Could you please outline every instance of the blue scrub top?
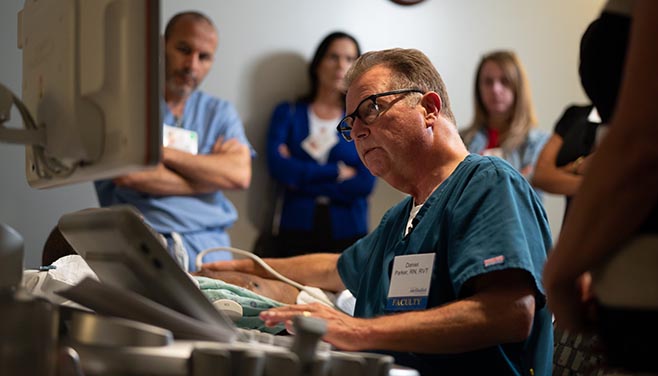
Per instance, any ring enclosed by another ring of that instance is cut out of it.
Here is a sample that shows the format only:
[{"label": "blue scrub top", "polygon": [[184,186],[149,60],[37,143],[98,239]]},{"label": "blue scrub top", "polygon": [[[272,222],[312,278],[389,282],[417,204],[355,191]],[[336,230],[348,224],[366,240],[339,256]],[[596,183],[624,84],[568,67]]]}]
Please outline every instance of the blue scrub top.
[{"label": "blue scrub top", "polygon": [[375,231],[343,252],[338,262],[338,271],[345,285],[356,297],[355,317],[373,317],[392,313],[385,310],[394,256],[427,253],[436,253],[428,300],[428,309],[464,298],[462,288],[471,278],[493,271],[513,268],[527,271],[534,281],[536,289],[536,309],[532,333],[528,339],[521,343],[501,345],[462,354],[432,354],[394,353],[397,362],[417,369],[424,374],[524,374],[547,375],[551,373],[553,342],[551,316],[546,307],[544,289],[541,283],[541,275],[547,252],[551,246],[551,235],[546,214],[540,200],[524,177],[506,162],[498,158],[470,154],[426,201],[416,217],[414,229],[405,237],[404,233],[412,203],[410,196],[388,211]]},{"label": "blue scrub top", "polygon": [[[138,209],[148,224],[161,234],[179,233],[189,254],[189,270],[195,270],[194,259],[199,252],[210,247],[230,246],[230,239],[226,231],[238,218],[237,210],[222,191],[193,195],[169,196],[153,195],[122,187],[118,187],[110,180],[95,181],[95,185],[100,205],[104,207],[121,204],[130,204]],[[251,148],[252,157],[256,155],[246,136],[242,122],[236,109],[231,103],[200,91],[194,91],[187,100],[182,118],[181,128],[196,132],[198,137],[198,154],[210,154],[215,143],[221,136],[224,140],[235,139]],[[174,116],[163,100],[162,105],[164,123],[172,126],[176,124]],[[203,261],[211,261],[232,258],[228,252],[216,252],[208,255]]]}]

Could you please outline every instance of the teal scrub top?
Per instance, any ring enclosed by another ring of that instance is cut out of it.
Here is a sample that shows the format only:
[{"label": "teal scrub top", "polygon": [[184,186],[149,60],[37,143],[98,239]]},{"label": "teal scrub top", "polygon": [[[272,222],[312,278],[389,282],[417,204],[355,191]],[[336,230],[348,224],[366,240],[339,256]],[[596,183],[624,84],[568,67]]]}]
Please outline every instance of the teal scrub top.
[{"label": "teal scrub top", "polygon": [[553,341],[551,316],[546,307],[545,294],[541,281],[541,274],[551,242],[551,235],[546,214],[540,200],[524,177],[506,162],[496,157],[487,157],[471,154],[463,160],[449,178],[444,181],[426,201],[415,218],[413,230],[405,237],[404,233],[413,201],[410,196],[386,212],[377,229],[343,252],[338,262],[338,271],[345,285],[356,297],[355,317],[374,317],[393,313],[386,310],[386,305],[392,265],[395,256],[428,253],[435,253],[427,308],[432,308],[464,298],[462,288],[471,278],[493,271],[515,268],[527,271],[534,281],[536,289],[536,309],[531,337],[520,343],[506,344],[460,354],[436,354],[392,353],[397,363],[418,369],[423,374],[440,374],[551,375]]}]

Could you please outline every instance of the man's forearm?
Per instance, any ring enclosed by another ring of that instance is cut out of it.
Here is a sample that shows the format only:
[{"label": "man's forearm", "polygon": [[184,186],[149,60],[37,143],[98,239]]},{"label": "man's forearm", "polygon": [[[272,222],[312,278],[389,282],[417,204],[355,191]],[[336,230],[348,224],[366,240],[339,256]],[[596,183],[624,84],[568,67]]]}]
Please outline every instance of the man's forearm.
[{"label": "man's forearm", "polygon": [[228,151],[203,155],[196,155],[168,148],[164,148],[163,159],[163,164],[190,182],[193,187],[199,187],[201,191],[227,189],[247,189],[251,179],[251,157],[249,149],[246,145],[240,144]]},{"label": "man's forearm", "polygon": [[[287,258],[281,258],[263,259],[274,270],[287,278],[304,285],[314,286],[329,291],[340,291],[345,288],[337,271],[337,266],[338,254],[311,254]],[[224,261],[204,264],[202,268],[219,271],[238,271],[253,274],[267,278],[274,278],[271,273],[251,259],[238,259],[240,260]]]},{"label": "man's forearm", "polygon": [[449,304],[428,310],[383,316],[369,320],[360,336],[368,341],[364,348],[372,348],[396,351],[407,351],[423,353],[459,353],[481,349],[503,343],[521,342],[528,337],[534,316],[534,298],[532,294],[519,294],[504,292],[483,293]]},{"label": "man's forearm", "polygon": [[118,177],[113,180],[117,186],[133,189],[137,191],[154,195],[168,196],[169,195],[188,195],[197,193],[198,189],[194,187],[186,180],[174,172],[159,164],[156,168],[139,172],[129,174]]},{"label": "man's forearm", "polygon": [[293,257],[285,259],[265,259],[266,263],[285,276],[302,284],[317,287],[326,290],[335,292],[340,291],[345,289],[337,270],[337,262],[340,255],[331,253],[318,253]]}]

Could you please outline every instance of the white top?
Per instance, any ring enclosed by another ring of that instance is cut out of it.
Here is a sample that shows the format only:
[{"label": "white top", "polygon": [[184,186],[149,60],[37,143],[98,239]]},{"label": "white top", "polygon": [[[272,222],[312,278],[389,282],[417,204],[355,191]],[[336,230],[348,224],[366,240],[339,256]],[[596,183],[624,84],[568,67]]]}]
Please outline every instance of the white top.
[{"label": "white top", "polygon": [[601,123],[602,121],[596,107],[592,107],[592,109],[588,115],[588,116],[587,120],[592,123]]},{"label": "white top", "polygon": [[407,225],[405,228],[405,237],[411,231],[412,227],[412,223],[421,208],[422,208],[423,204],[419,204],[412,207],[410,213]]},{"label": "white top", "polygon": [[320,164],[326,164],[328,160],[329,154],[332,148],[339,142],[338,135],[336,131],[336,125],[340,120],[340,118],[326,120],[319,118],[312,110],[310,105],[308,110],[309,126],[309,135],[302,143],[302,148]]}]

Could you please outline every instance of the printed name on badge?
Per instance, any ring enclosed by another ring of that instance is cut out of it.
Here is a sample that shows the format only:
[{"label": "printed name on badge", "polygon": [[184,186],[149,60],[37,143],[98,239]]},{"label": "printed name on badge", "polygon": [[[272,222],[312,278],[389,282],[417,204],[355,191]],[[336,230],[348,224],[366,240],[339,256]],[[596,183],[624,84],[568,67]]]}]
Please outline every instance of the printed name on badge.
[{"label": "printed name on badge", "polygon": [[390,311],[394,311],[417,310],[426,308],[434,262],[435,253],[429,253],[427,254],[409,255],[399,256],[395,257],[391,277],[386,309]]}]

